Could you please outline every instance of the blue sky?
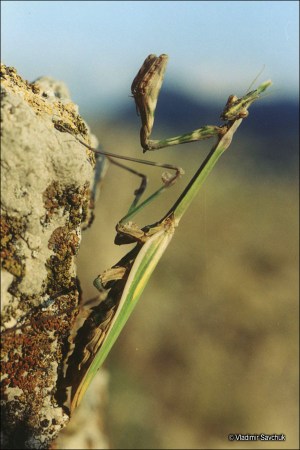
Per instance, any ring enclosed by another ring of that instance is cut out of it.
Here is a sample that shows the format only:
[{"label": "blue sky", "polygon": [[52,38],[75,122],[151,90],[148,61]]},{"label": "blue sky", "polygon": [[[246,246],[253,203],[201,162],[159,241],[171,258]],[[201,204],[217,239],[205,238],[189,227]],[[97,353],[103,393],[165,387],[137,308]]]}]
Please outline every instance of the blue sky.
[{"label": "blue sky", "polygon": [[266,67],[259,81],[273,78],[275,96],[296,96],[298,91],[299,37],[298,2],[294,1],[151,1],[41,1],[2,1],[2,62],[15,67],[22,76],[31,81],[42,75],[50,75],[67,83],[74,99],[79,104],[82,112],[97,103],[103,106],[103,110],[113,108],[118,102],[127,100],[132,80],[145,57],[150,53],[167,53],[170,57],[165,83],[170,86],[183,88],[196,97],[225,98],[231,93],[243,94],[264,65]]}]

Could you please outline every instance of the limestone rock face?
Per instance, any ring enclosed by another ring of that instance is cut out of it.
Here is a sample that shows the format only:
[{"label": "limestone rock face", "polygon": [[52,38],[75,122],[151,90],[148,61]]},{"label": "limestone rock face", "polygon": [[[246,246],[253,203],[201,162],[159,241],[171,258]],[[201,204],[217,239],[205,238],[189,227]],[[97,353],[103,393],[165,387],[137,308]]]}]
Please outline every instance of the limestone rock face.
[{"label": "limestone rock face", "polygon": [[80,286],[76,274],[76,255],[80,245],[82,229],[88,225],[91,219],[93,204],[91,197],[94,179],[95,155],[72,136],[80,133],[80,139],[95,147],[96,139],[90,135],[88,128],[78,113],[78,107],[71,102],[66,85],[49,78],[42,78],[33,83],[29,83],[21,78],[14,68],[1,65],[2,100],[1,105],[2,129],[1,180],[2,188],[1,208],[2,306],[2,386],[3,448],[48,448],[69,420],[68,408],[64,406],[65,394],[60,387],[63,376],[63,363],[68,350],[68,338],[77,315],[80,298]]}]

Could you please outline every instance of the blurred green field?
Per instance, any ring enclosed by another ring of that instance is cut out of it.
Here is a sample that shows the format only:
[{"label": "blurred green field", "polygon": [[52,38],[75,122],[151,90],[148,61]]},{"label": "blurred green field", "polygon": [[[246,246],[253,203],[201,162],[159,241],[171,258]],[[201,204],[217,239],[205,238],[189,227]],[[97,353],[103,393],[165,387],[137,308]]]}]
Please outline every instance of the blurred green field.
[{"label": "blurred green field", "polygon": [[[254,142],[244,140],[241,126],[232,146],[219,162],[176,232],[173,241],[159,264],[137,307],[105,363],[110,373],[110,393],[107,427],[112,448],[145,449],[195,448],[200,449],[262,448],[298,448],[298,184],[294,177],[262,172],[251,159],[251,147]],[[130,248],[113,245],[115,223],[125,214],[137,181],[113,166],[108,173],[97,204],[96,217],[92,227],[84,233],[78,264],[79,272],[85,300],[96,295],[91,282],[99,272],[115,264]],[[149,159],[177,163],[186,169],[187,175],[155,204],[135,219],[140,226],[155,222],[167,211],[203,158],[207,142],[147,155]],[[109,150],[138,156],[137,136],[122,130],[122,144],[113,129],[100,130],[103,147]],[[231,442],[227,438],[228,433],[273,434],[286,434],[286,442]],[[152,170],[148,175],[154,178],[149,190],[157,186],[160,174]]]}]

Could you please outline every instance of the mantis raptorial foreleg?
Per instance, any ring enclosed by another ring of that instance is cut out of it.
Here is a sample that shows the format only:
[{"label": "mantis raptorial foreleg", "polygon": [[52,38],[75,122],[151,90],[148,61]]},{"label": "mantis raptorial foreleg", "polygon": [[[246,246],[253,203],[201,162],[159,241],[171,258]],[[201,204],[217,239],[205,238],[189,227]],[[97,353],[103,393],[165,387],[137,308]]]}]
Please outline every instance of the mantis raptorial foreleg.
[{"label": "mantis raptorial foreleg", "polygon": [[[151,140],[150,137],[153,128],[156,108],[158,97],[162,84],[168,59],[168,56],[164,54],[157,56],[151,53],[145,60],[134,80],[131,87],[131,91],[135,101],[137,110],[141,118],[140,142],[144,152],[151,150],[157,150],[165,147],[198,141],[225,134],[227,129],[226,125],[221,126],[207,125],[193,131],[181,135],[166,139],[158,140]],[[253,101],[260,97],[256,90],[247,93],[244,97],[239,98],[234,95],[229,97],[223,112],[220,117],[225,122],[247,117],[248,113],[247,109]]]},{"label": "mantis raptorial foreleg", "polygon": [[182,135],[162,140],[151,140],[150,137],[153,126],[158,96],[161,88],[168,59],[168,56],[164,54],[157,56],[152,54],[147,57],[138,73],[134,79],[131,87],[131,91],[135,101],[137,110],[141,118],[142,125],[140,132],[140,137],[141,145],[144,151],[151,150],[157,150],[166,147],[186,143],[207,139],[223,133],[222,127],[209,125]]}]

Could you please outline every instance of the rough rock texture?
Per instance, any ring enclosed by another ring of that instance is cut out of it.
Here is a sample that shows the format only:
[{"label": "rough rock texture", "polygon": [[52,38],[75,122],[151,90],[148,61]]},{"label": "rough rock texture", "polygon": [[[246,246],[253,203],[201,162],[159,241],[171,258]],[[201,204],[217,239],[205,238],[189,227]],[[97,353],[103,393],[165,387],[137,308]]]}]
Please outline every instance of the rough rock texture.
[{"label": "rough rock texture", "polygon": [[1,115],[2,119],[2,145],[1,168],[2,197],[1,208],[1,247],[2,269],[1,273],[2,303],[2,368],[1,401],[3,425],[2,448],[48,448],[69,420],[68,408],[64,406],[65,394],[62,388],[63,363],[68,351],[70,331],[78,314],[81,291],[76,275],[75,259],[80,245],[82,229],[88,225],[92,216],[91,192],[93,188],[95,159],[94,154],[79,143],[65,128],[94,146],[96,141],[89,133],[87,127],[78,114],[77,107],[71,102],[67,89],[63,84],[48,78],[42,78],[31,84],[23,80],[14,69],[1,65],[2,93]]}]

